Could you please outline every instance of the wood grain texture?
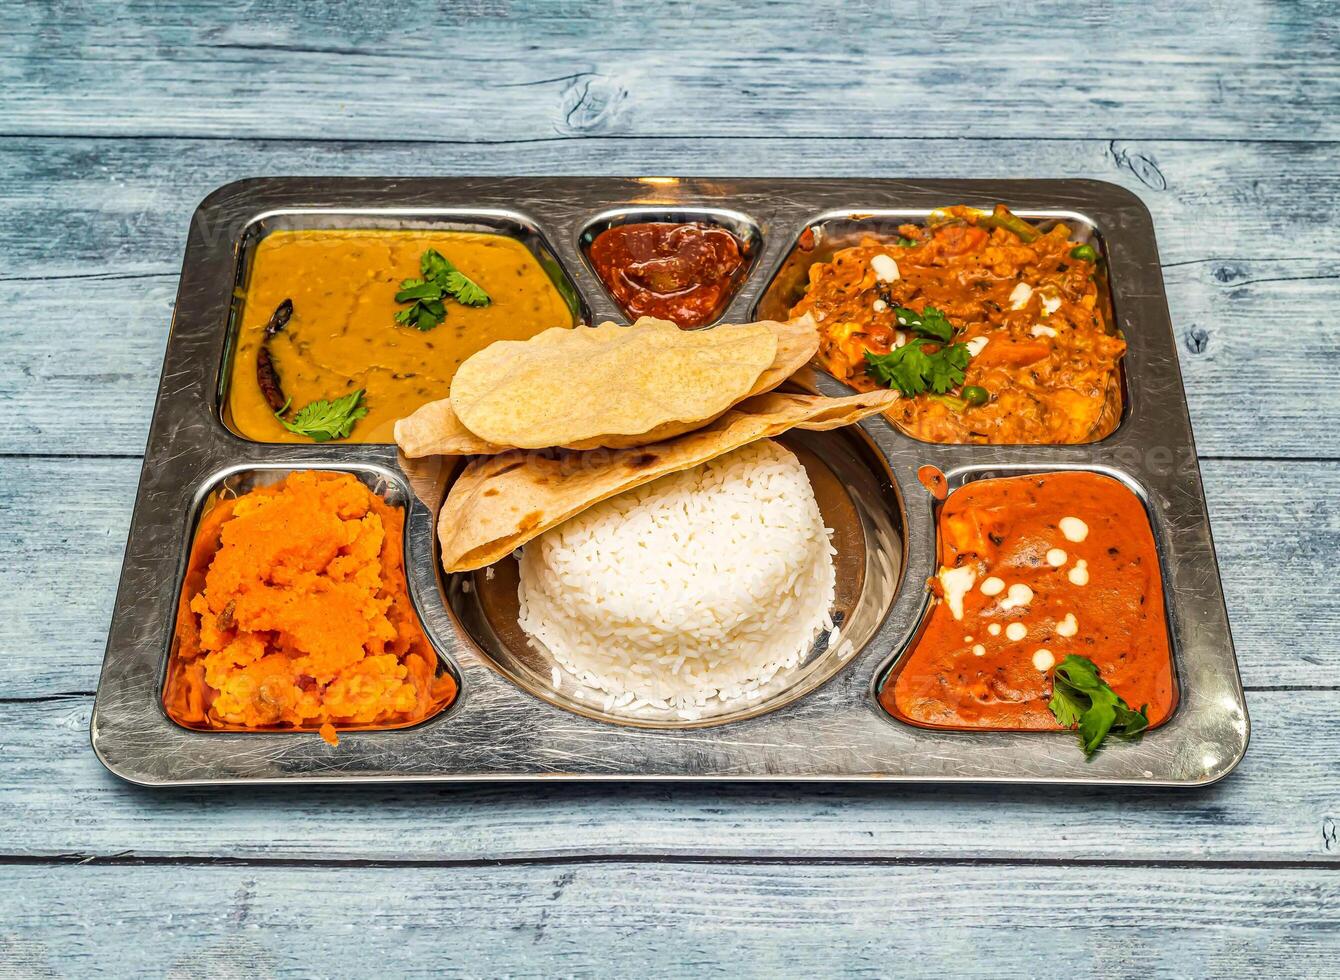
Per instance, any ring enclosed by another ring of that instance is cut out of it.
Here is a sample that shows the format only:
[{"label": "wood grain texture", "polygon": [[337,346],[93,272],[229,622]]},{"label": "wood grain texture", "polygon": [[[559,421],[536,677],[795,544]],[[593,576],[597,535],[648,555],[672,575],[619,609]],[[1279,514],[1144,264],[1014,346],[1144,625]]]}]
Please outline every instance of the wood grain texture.
[{"label": "wood grain texture", "polygon": [[6,4],[0,30],[9,40],[0,59],[0,115],[8,132],[25,135],[163,135],[506,141],[593,135],[726,136],[973,135],[1043,139],[1111,133],[1130,138],[1337,138],[1340,126],[1331,110],[1340,82],[1339,41],[1326,0],[1292,4],[1206,0],[1193,4],[1077,4],[1056,0],[959,4],[854,2],[816,13],[812,4],[783,0],[759,7],[720,0],[661,3],[650,0],[527,2],[490,0],[404,6],[391,18],[379,5],[249,0],[226,11],[187,1],[114,4],[68,0],[59,4]]},{"label": "wood grain texture", "polygon": [[[0,248],[9,260],[0,274],[0,297],[14,341],[13,356],[0,359],[0,397],[14,408],[0,417],[0,453],[137,454],[144,445],[190,212],[207,191],[244,173],[634,172],[640,169],[708,172],[862,173],[1027,176],[1105,176],[1141,193],[1154,214],[1198,447],[1202,454],[1266,457],[1340,455],[1330,418],[1340,415],[1340,389],[1326,381],[1340,371],[1340,328],[1323,311],[1340,303],[1340,227],[1326,217],[1340,207],[1340,157],[1330,145],[1249,143],[1234,144],[988,141],[841,141],[818,155],[813,141],[603,140],[497,148],[420,145],[333,147],[328,144],[76,139],[23,141],[0,149]],[[87,325],[76,351],[52,341],[51,328],[73,308]],[[98,439],[89,439],[86,418],[100,418]],[[1262,395],[1244,412],[1244,388]]]},{"label": "wood grain texture", "polygon": [[915,963],[916,975],[973,977],[1220,976],[1320,977],[1332,974],[1340,938],[1332,912],[1340,896],[1340,876],[1316,870],[1226,869],[1188,874],[1181,868],[1112,868],[1101,871],[1101,901],[1095,901],[1095,869],[1089,867],[889,866],[613,864],[482,868],[15,867],[0,869],[0,953],[38,977],[46,970],[82,975],[247,977],[281,975],[400,976],[831,976],[880,976]]},{"label": "wood grain texture", "polygon": [[[34,697],[95,690],[140,466],[139,459],[0,459],[0,511],[16,516],[12,532],[0,537],[0,567],[24,569],[13,588],[0,590],[0,698]],[[1340,614],[1332,581],[1315,573],[1340,551],[1340,512],[1332,504],[1340,494],[1340,466],[1328,463],[1259,464],[1254,462],[1202,461],[1202,467],[1225,593],[1244,683],[1250,687],[1292,685],[1340,687]]]},{"label": "wood grain texture", "polygon": [[1101,178],[1135,191],[1153,212],[1162,260],[1172,265],[1213,259],[1270,260],[1333,258],[1340,249],[1340,231],[1328,217],[1340,204],[1340,150],[1335,145],[1301,142],[1088,139],[1042,140],[869,135],[863,138],[674,139],[594,137],[557,142],[529,139],[503,147],[454,143],[396,143],[158,139],[25,138],[0,140],[0,240],[8,260],[0,279],[53,279],[178,272],[188,223],[195,206],[214,188],[241,177],[274,175],[639,174],[1037,178]]},{"label": "wood grain texture", "polygon": [[151,858],[275,860],[478,861],[595,858],[612,855],[647,859],[742,856],[812,861],[869,858],[985,860],[1176,861],[1190,863],[1288,861],[1340,866],[1334,823],[1340,816],[1340,730],[1331,722],[1340,709],[1340,690],[1248,692],[1254,740],[1240,768],[1221,783],[1195,792],[1142,789],[785,784],[664,784],[288,787],[146,790],[125,784],[103,770],[87,747],[91,696],[0,704],[0,743],[8,776],[0,785],[0,837],[8,854],[80,860],[122,854]]}]

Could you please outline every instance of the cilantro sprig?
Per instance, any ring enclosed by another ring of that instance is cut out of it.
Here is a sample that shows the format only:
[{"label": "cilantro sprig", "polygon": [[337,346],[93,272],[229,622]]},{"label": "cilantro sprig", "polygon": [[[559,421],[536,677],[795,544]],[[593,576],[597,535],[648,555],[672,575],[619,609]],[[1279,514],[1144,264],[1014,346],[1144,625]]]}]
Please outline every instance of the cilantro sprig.
[{"label": "cilantro sprig", "polygon": [[458,270],[453,270],[446,275],[446,291],[461,304],[472,307],[481,307],[489,305],[491,298],[479,285]]},{"label": "cilantro sprig", "polygon": [[402,287],[395,297],[396,303],[410,303],[408,307],[395,313],[395,322],[423,331],[428,331],[439,325],[446,315],[445,305],[442,299],[443,291],[437,284],[417,279],[407,279],[402,282]]},{"label": "cilantro sprig", "polygon": [[338,399],[313,401],[297,411],[291,420],[282,417],[289,407],[287,402],[275,415],[285,428],[296,434],[308,437],[318,442],[347,438],[351,433],[355,423],[368,414],[367,408],[361,404],[364,393],[362,388]]},{"label": "cilantro sprig", "polygon": [[1082,748],[1087,758],[1092,756],[1109,734],[1125,739],[1137,738],[1148,728],[1147,705],[1135,711],[1102,680],[1097,667],[1089,658],[1069,654],[1053,671],[1053,694],[1048,706],[1062,727],[1077,728]]},{"label": "cilantro sprig", "polygon": [[884,354],[865,352],[866,374],[883,387],[895,388],[906,397],[913,397],[928,391],[942,395],[962,384],[972,354],[964,343],[950,343],[956,329],[941,310],[929,305],[920,312],[904,307],[897,307],[894,311],[898,324],[918,337]]},{"label": "cilantro sprig", "polygon": [[915,339],[885,354],[865,353],[866,373],[882,386],[896,389],[905,396],[912,397],[929,391],[942,395],[963,383],[970,353],[964,344],[952,344],[934,349],[939,343],[923,339]]},{"label": "cilantro sprig", "polygon": [[486,306],[492,301],[487,292],[434,249],[427,249],[420,258],[420,277],[403,280],[395,298],[395,302],[410,304],[395,314],[395,322],[427,332],[440,324],[447,314],[445,301],[450,298],[466,306],[477,307]]},{"label": "cilantro sprig", "polygon": [[926,337],[944,342],[950,341],[955,329],[944,313],[934,306],[927,305],[921,313],[906,307],[898,307],[894,310],[895,318],[899,325],[911,331]]}]

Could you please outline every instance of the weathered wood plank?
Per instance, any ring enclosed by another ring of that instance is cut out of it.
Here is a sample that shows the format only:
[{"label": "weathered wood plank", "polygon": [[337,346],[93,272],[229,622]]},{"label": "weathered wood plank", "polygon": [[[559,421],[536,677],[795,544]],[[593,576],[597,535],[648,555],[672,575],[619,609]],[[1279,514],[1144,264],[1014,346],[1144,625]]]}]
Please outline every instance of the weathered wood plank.
[{"label": "weathered wood plank", "polygon": [[1048,0],[1003,4],[842,4],[821,15],[799,0],[773,2],[763,18],[755,7],[718,0],[666,3],[649,0],[537,2],[486,0],[447,7],[406,5],[390,18],[377,6],[254,0],[230,20],[208,15],[194,2],[106,4],[87,2],[5,5],[0,27],[8,42],[0,51],[0,114],[7,132],[26,135],[164,135],[504,141],[603,134],[664,136],[805,134],[820,137],[871,133],[1047,139],[1109,133],[1125,137],[1335,139],[1340,129],[1332,110],[1340,84],[1336,32],[1317,28],[1334,12],[1324,0],[1287,5],[1264,2],[1153,5],[1130,2],[1090,5]]},{"label": "weathered wood plank", "polygon": [[[0,459],[0,507],[8,532],[0,537],[0,567],[26,570],[9,588],[0,589],[0,697],[36,697],[69,691],[91,691],[96,687],[140,464],[137,459]],[[1268,464],[1205,460],[1202,467],[1229,612],[1244,680],[1250,686],[1335,684],[1340,663],[1340,613],[1333,582],[1315,570],[1330,566],[1340,549],[1340,512],[1332,504],[1340,495],[1340,466],[1332,463]]]},{"label": "weathered wood plank", "polygon": [[1079,860],[1340,862],[1334,827],[1340,812],[1340,730],[1331,722],[1340,706],[1340,690],[1249,693],[1255,734],[1240,769],[1218,785],[1192,792],[1128,789],[785,784],[545,785],[294,787],[146,790],[123,783],[104,771],[88,747],[89,697],[0,705],[0,748],[6,761],[0,791],[0,854],[165,857],[471,861],[604,856],[672,857],[726,855],[820,859],[945,857],[1002,860],[1036,857]]},{"label": "weathered wood plank", "polygon": [[177,287],[176,273],[168,275],[52,282],[0,281],[0,302],[13,318],[6,321],[4,357],[0,359],[0,397],[10,409],[0,420],[0,453],[122,455],[143,453],[157,391]]},{"label": "weathered wood plank", "polygon": [[1216,259],[1165,268],[1165,281],[1198,453],[1202,455],[1248,457],[1302,457],[1340,459],[1340,437],[1333,421],[1340,417],[1340,388],[1329,381],[1340,374],[1340,323],[1326,312],[1340,302],[1340,255],[1334,257],[1283,262]]},{"label": "weathered wood plank", "polygon": [[1332,145],[1307,143],[1082,140],[1045,142],[967,138],[878,138],[870,138],[679,139],[599,138],[554,142],[530,140],[505,147],[423,143],[388,144],[157,139],[29,139],[0,141],[0,248],[7,257],[0,281],[177,272],[189,219],[197,203],[214,188],[243,176],[310,174],[340,175],[547,174],[656,174],[1037,178],[1099,178],[1114,181],[1140,194],[1154,214],[1162,259],[1169,264],[1204,261],[1333,257],[1340,249],[1340,229],[1328,217],[1340,208],[1340,152]]},{"label": "weathered wood plank", "polygon": [[[10,262],[0,279],[0,302],[9,310],[14,354],[0,361],[0,394],[12,407],[0,420],[0,453],[135,453],[143,445],[170,314],[186,223],[196,201],[215,186],[246,172],[369,171],[424,173],[469,169],[563,171],[675,169],[860,172],[919,168],[899,144],[848,141],[834,163],[816,160],[807,141],[699,141],[686,147],[653,140],[538,144],[501,156],[470,148],[425,146],[355,147],[334,155],[326,145],[284,143],[257,147],[231,142],[41,140],[0,154],[0,239]],[[1259,456],[1340,455],[1330,418],[1340,413],[1340,392],[1326,381],[1340,369],[1336,326],[1319,312],[1340,301],[1340,226],[1323,218],[1340,206],[1340,173],[1331,154],[1316,146],[1159,144],[1157,151],[1097,142],[1041,144],[981,141],[934,141],[921,145],[946,173],[1106,175],[1141,190],[1155,212],[1200,452]],[[76,349],[52,324],[66,320],[75,309],[84,328]],[[1166,188],[1155,192],[1134,176],[1133,158],[1155,168]],[[1253,391],[1269,393],[1244,413],[1241,402],[1247,377]],[[89,439],[88,417],[100,419],[97,440]]]},{"label": "weathered wood plank", "polygon": [[1340,939],[1332,912],[1340,896],[1340,875],[1315,870],[1227,869],[1190,874],[1179,868],[1109,868],[1070,867],[678,865],[602,864],[489,868],[282,869],[247,867],[21,867],[4,869],[0,905],[5,928],[0,947],[28,975],[237,976],[752,976],[883,976],[914,963],[915,974],[974,977],[1195,976],[1317,977],[1332,974]]}]

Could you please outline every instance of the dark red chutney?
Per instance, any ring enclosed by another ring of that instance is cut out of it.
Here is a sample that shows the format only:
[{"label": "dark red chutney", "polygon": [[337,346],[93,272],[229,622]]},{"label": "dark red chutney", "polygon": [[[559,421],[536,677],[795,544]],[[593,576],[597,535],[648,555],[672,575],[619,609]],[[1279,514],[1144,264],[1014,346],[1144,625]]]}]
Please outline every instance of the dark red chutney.
[{"label": "dark red chutney", "polygon": [[682,328],[700,327],[716,320],[731,297],[737,272],[741,269],[747,248],[728,230],[699,223],[651,222],[613,226],[600,233],[589,246],[589,259],[608,290],[630,318],[650,316],[673,321]]}]

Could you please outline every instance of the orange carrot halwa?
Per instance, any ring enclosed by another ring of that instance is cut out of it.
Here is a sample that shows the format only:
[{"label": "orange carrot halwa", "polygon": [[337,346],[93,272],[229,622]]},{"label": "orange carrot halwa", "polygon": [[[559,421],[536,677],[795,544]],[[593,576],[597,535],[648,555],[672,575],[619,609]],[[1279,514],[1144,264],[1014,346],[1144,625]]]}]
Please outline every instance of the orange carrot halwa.
[{"label": "orange carrot halwa", "polygon": [[293,729],[319,731],[330,741],[339,729],[402,727],[431,717],[454,699],[457,685],[444,669],[418,622],[408,594],[401,545],[404,515],[349,474],[312,471],[291,474],[281,483],[218,502],[200,521],[180,601],[177,629],[164,698],[169,716],[187,727],[220,730]]}]

